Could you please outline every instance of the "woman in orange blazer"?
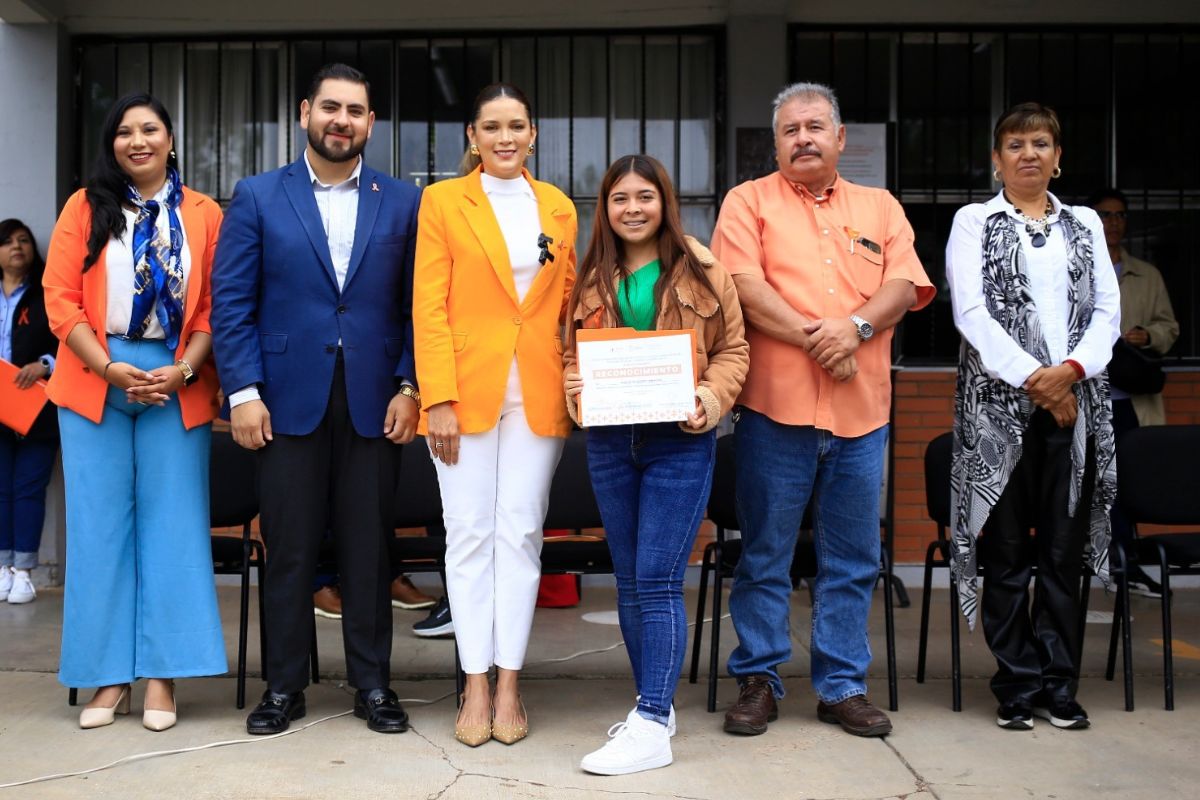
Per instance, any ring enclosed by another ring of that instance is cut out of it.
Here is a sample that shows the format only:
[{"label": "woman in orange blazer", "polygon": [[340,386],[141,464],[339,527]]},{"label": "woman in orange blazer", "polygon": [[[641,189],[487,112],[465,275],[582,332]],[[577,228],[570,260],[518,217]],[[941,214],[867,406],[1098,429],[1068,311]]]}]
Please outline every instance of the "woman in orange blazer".
[{"label": "woman in orange blazer", "polygon": [[173,679],[224,673],[227,667],[212,575],[208,498],[208,470],[211,421],[217,413],[217,381],[210,357],[210,271],[221,218],[217,203],[182,186],[177,172],[171,119],[162,104],[150,95],[136,94],[119,99],[104,123],[100,153],[87,187],[69,198],[52,235],[43,284],[50,327],[61,343],[47,393],[59,407],[68,525],[63,634],[59,680],[70,687],[100,687],[80,715],[81,728],[101,727],[128,712],[132,681],[148,677],[143,725],[158,732],[176,722]]},{"label": "woman in orange blazer", "polygon": [[[479,93],[467,131],[471,144],[462,178],[436,183],[425,190],[419,215],[413,297],[416,373],[425,409],[420,422],[438,472],[447,536],[447,591],[466,684],[455,737],[474,747],[493,737],[510,744],[526,736],[529,722],[518,693],[517,679],[524,660],[540,576],[542,532],[551,480],[571,425],[560,386],[563,313],[574,281],[576,216],[572,202],[556,187],[532,179],[523,166],[537,139],[529,103],[519,88],[495,83]],[[498,669],[495,692],[489,693],[488,673],[493,664]]]}]

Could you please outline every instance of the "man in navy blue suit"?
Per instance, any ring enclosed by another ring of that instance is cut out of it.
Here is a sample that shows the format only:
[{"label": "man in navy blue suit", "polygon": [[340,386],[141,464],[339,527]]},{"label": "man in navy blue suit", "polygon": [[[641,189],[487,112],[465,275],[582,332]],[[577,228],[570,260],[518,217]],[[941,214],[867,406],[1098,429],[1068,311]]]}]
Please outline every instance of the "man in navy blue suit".
[{"label": "man in navy blue suit", "polygon": [[398,454],[393,447],[413,439],[419,414],[412,346],[411,294],[419,189],[370,169],[361,157],[374,122],[368,81],[360,71],[338,63],[320,69],[299,112],[308,140],[303,156],[286,167],[240,181],[224,219],[214,264],[212,325],[216,363],[229,401],[233,436],[240,446],[259,451],[260,519],[268,551],[265,585],[267,691],[246,722],[249,734],[279,733],[305,714],[304,694],[311,637],[311,593],[319,546],[327,529],[334,532],[342,584],[345,651],[349,681],[356,689],[354,712],[376,732],[404,732],[409,721],[389,683],[392,630],[388,549]]}]

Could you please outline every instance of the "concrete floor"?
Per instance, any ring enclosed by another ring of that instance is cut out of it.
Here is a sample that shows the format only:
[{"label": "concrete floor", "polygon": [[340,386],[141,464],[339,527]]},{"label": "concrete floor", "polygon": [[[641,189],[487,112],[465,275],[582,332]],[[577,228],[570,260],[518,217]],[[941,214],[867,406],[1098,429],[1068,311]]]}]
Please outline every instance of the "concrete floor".
[{"label": "concrete floor", "polygon": [[[6,797],[323,798],[327,797],[462,798],[757,798],[1188,798],[1200,796],[1200,590],[1176,592],[1176,712],[1163,711],[1158,603],[1138,598],[1134,604],[1137,711],[1123,712],[1120,683],[1102,680],[1109,625],[1102,620],[1089,625],[1080,698],[1094,722],[1090,731],[1059,731],[1040,721],[1033,732],[1004,732],[993,724],[995,706],[986,683],[994,665],[978,632],[964,636],[964,711],[951,712],[945,591],[935,591],[929,679],[923,686],[914,682],[920,594],[911,608],[897,610],[900,711],[893,714],[895,732],[885,739],[858,739],[817,721],[808,676],[808,597],[794,594],[795,657],[784,673],[789,694],[766,736],[733,738],[720,731],[721,715],[704,712],[705,684],[680,683],[674,766],[638,775],[602,779],[579,771],[579,758],[603,742],[605,730],[629,711],[633,692],[623,648],[557,663],[548,660],[620,641],[616,626],[584,622],[580,615],[613,609],[613,589],[589,587],[579,608],[537,611],[524,691],[533,733],[511,749],[494,741],[474,750],[455,742],[451,642],[415,639],[407,628],[421,613],[395,611],[394,687],[407,702],[414,728],[399,737],[374,734],[348,713],[339,623],[318,619],[323,680],[307,691],[308,717],[288,735],[126,763],[104,771],[0,791]],[[0,784],[96,767],[126,756],[246,739],[231,677],[183,681],[178,688],[180,725],[155,735],[139,725],[141,686],[135,691],[134,714],[105,729],[81,731],[56,677],[62,590],[46,589],[33,605],[0,607]],[[877,599],[872,635],[877,653],[871,686],[875,700],[886,703],[881,604]],[[237,590],[223,586],[220,591],[231,665],[236,648]],[[719,713],[735,698],[734,683],[720,680]],[[1105,615],[1112,603],[1096,590],[1091,607]],[[722,651],[735,641],[728,620],[724,621]],[[263,689],[256,677],[249,682],[250,704]],[[257,645],[251,645],[250,670],[258,671]]]}]

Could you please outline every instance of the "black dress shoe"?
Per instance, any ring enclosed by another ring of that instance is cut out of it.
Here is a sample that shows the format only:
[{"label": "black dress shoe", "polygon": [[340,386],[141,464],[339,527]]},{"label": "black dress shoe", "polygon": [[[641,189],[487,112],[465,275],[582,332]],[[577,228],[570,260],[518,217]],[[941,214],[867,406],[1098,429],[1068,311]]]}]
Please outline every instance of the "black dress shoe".
[{"label": "black dress shoe", "polygon": [[247,717],[247,733],[254,735],[267,735],[281,733],[287,730],[291,721],[303,718],[307,712],[303,691],[294,693],[278,693],[267,689],[257,707]]},{"label": "black dress shoe", "polygon": [[382,733],[402,733],[408,730],[409,717],[402,707],[395,692],[387,688],[378,688],[369,690],[360,690],[355,693],[354,715],[361,719],[365,719],[370,730]]}]

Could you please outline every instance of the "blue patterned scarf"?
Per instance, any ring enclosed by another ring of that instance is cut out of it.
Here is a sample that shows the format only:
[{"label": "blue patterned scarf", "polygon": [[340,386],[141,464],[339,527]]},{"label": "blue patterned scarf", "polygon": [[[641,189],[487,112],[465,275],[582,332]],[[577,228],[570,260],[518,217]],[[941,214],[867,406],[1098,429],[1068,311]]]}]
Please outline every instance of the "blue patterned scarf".
[{"label": "blue patterned scarf", "polygon": [[[977,350],[963,338],[957,381],[952,462],[952,577],[958,587],[961,609],[973,629],[978,609],[976,540],[1021,457],[1024,434],[1035,407],[1026,392],[988,375]],[[1069,493],[1068,514],[1089,514],[1091,568],[1107,585],[1110,527],[1109,512],[1116,494],[1115,443],[1111,420],[1107,371],[1073,386],[1079,407],[1071,444],[1072,480]],[[1044,365],[1052,364],[1033,300],[1020,241],[1012,218],[1001,211],[987,218],[982,235],[983,296],[990,316],[1025,351]],[[1093,243],[1090,230],[1064,206],[1059,211],[1060,227],[1066,242],[1069,298],[1068,351],[1073,350],[1090,324],[1095,303]],[[1088,438],[1093,440],[1096,463],[1095,482],[1089,510],[1077,509],[1084,485]]]},{"label": "blue patterned scarf", "polygon": [[[134,292],[131,318],[127,336],[135,339],[142,338],[151,321],[156,317],[164,331],[166,346],[173,351],[177,348],[183,321],[184,301],[184,282],[182,258],[183,231],[178,211],[183,195],[181,182],[176,168],[168,167],[164,204],[152,199],[144,200],[132,184],[127,185],[127,199],[138,211],[133,231]],[[166,207],[169,224],[169,242],[160,235],[157,220],[161,205]]]}]

